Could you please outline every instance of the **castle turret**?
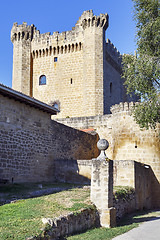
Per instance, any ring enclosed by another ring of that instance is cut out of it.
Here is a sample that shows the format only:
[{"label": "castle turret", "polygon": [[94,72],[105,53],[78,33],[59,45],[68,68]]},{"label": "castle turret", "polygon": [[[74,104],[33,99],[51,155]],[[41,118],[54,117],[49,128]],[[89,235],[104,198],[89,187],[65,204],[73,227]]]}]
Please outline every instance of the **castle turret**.
[{"label": "castle turret", "polygon": [[108,26],[108,14],[100,14],[100,16],[95,16],[92,11],[85,11],[81,17],[82,21],[82,25],[84,33],[84,38],[83,49],[84,57],[83,61],[84,65],[83,67],[84,71],[84,78],[85,100],[84,109],[88,108],[87,109],[91,112],[87,115],[98,115],[103,114],[104,105],[103,100],[103,93],[104,89],[103,84],[104,53],[105,43],[105,32]]},{"label": "castle turret", "polygon": [[17,23],[14,23],[11,32],[11,40],[13,44],[13,68],[12,85],[13,89],[17,90],[24,93],[25,94],[32,96],[32,69],[31,48],[31,43],[34,33],[36,29],[33,24],[29,26],[27,25],[24,21],[22,25],[18,25]]}]

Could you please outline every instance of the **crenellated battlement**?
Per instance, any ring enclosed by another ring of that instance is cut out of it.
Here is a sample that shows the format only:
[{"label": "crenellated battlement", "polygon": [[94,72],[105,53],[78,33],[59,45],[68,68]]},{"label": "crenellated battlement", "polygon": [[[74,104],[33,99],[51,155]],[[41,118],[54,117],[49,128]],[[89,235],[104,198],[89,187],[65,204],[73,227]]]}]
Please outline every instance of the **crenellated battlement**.
[{"label": "crenellated battlement", "polygon": [[114,45],[109,39],[107,39],[106,44],[106,49],[107,53],[111,56],[114,61],[120,65],[121,65],[122,57],[122,56],[115,46]]},{"label": "crenellated battlement", "polygon": [[36,26],[35,28],[34,24],[29,25],[28,26],[26,22],[22,22],[24,23],[20,25],[18,25],[17,21],[15,24],[14,22],[11,32],[11,40],[14,44],[14,41],[19,41],[24,39],[25,40],[29,40],[27,39],[31,40],[33,39],[33,35],[34,35],[36,31]]},{"label": "crenellated battlement", "polygon": [[120,113],[121,112],[125,112],[126,111],[127,112],[132,111],[133,107],[137,104],[139,103],[135,102],[121,102],[120,104],[116,104],[111,107],[110,109],[112,114]]},{"label": "crenellated battlement", "polygon": [[63,49],[67,49],[66,51],[70,52],[70,48],[72,48],[73,50],[73,45],[75,46],[74,49],[78,49],[77,48],[77,43],[79,46],[79,43],[83,41],[83,32],[86,28],[91,27],[100,27],[105,29],[106,30],[108,26],[108,14],[100,14],[100,16],[96,16],[94,15],[92,10],[87,10],[89,11],[84,11],[79,19],[73,28],[69,31],[65,31],[60,33],[56,31],[51,34],[50,32],[44,33],[41,34],[39,30],[37,30],[35,26],[33,24],[31,25],[27,25],[27,23],[23,21],[23,24],[19,25],[16,23],[14,23],[11,32],[11,38],[12,42],[17,41],[23,40],[23,39],[27,40],[29,39],[32,43],[32,52],[35,51],[43,51],[43,49],[48,49],[49,52],[50,47],[53,48],[57,48],[57,52],[58,52],[58,48]]},{"label": "crenellated battlement", "polygon": [[70,31],[66,31],[59,33],[58,31],[54,32],[52,33],[54,34],[48,33],[40,34],[39,30],[38,32],[37,30],[34,36],[33,41],[33,42],[38,43],[44,43],[45,40],[48,40],[49,43],[54,43],[58,45],[64,43],[62,44],[69,42],[76,42],[78,38],[83,38],[82,33],[87,27],[101,27],[105,29],[106,30],[108,26],[108,18],[109,20],[108,14],[100,14],[100,16],[96,16],[94,15],[92,10],[87,10],[89,11],[84,11],[79,19],[75,25]]},{"label": "crenellated battlement", "polygon": [[100,14],[100,16],[98,16],[94,15],[92,10],[87,10],[89,11],[84,11],[83,13],[76,24],[76,26],[82,26],[83,30],[84,30],[88,27],[101,27],[105,29],[106,30],[108,26],[109,18],[108,14],[107,13],[105,14]]},{"label": "crenellated battlement", "polygon": [[82,49],[82,44],[80,41],[79,43],[71,44],[59,46],[54,47],[50,46],[49,47],[37,50],[33,50],[32,55],[33,59],[35,58],[48,56],[52,56],[61,54],[65,54],[73,52],[81,51]]}]

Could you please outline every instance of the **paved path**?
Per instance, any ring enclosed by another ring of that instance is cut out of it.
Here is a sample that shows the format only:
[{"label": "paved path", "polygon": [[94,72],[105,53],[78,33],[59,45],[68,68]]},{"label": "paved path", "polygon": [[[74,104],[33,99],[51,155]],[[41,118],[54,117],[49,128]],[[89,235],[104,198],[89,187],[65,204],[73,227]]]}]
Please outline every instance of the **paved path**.
[{"label": "paved path", "polygon": [[139,227],[133,229],[128,232],[114,238],[111,240],[160,240],[160,216],[158,217],[156,217],[151,220],[147,222],[145,222],[139,225]]}]

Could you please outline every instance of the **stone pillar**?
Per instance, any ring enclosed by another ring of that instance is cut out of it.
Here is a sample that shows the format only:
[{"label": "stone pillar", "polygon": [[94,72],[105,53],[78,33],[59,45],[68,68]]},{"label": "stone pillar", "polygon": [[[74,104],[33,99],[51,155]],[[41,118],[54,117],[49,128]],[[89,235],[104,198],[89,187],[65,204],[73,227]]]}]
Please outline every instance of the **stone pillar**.
[{"label": "stone pillar", "polygon": [[116,225],[116,210],[113,206],[113,161],[108,159],[106,156],[104,151],[108,148],[109,144],[108,143],[105,139],[98,140],[97,147],[102,151],[99,157],[95,159],[92,159],[92,166],[91,187],[91,200],[95,205],[97,207],[100,217],[100,225],[103,227],[115,227]]}]

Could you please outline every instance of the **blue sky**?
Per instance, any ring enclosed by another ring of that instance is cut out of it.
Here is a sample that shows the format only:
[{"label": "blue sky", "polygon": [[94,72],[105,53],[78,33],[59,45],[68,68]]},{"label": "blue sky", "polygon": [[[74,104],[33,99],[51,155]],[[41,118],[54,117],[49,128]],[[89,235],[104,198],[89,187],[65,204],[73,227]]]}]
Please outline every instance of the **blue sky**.
[{"label": "blue sky", "polygon": [[27,22],[27,24],[34,24],[40,32],[40,33],[51,32],[51,35],[55,30],[60,32],[64,31],[71,30],[83,12],[83,11],[92,9],[95,15],[99,15],[101,13],[109,13],[109,27],[106,32],[106,35],[122,54],[125,53],[133,53],[136,48],[134,38],[135,40],[135,24],[133,21],[133,7],[132,0],[82,0],[78,1],[68,0],[57,0],[59,1],[51,0],[29,0],[25,1],[19,0],[3,0],[0,5],[0,27],[1,31],[0,42],[0,82],[7,86],[11,87],[12,75],[12,54],[13,48],[12,43],[10,39],[10,33],[12,26],[14,22],[18,22],[18,24],[22,24],[22,22]]}]

